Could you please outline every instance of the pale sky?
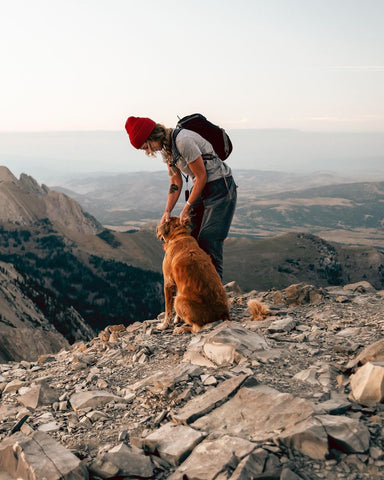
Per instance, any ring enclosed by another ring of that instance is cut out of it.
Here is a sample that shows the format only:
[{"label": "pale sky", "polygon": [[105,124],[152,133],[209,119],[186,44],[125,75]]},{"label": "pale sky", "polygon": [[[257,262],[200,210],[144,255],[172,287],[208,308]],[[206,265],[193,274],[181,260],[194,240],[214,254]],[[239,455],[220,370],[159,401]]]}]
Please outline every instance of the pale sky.
[{"label": "pale sky", "polygon": [[0,0],[0,132],[23,131],[122,130],[128,115],[147,116],[167,126],[174,126],[178,116],[199,112],[228,129],[243,128],[294,128],[309,131],[384,131],[384,0]]}]

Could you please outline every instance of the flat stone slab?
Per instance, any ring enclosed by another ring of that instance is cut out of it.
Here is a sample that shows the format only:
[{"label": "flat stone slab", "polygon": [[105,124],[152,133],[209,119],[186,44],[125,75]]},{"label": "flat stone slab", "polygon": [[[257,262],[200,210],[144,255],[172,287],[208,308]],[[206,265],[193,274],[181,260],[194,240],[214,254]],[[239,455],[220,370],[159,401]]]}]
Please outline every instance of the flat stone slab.
[{"label": "flat stone slab", "polygon": [[253,387],[242,387],[233,398],[203,417],[194,422],[192,426],[210,433],[212,432],[250,439],[252,441],[264,441],[274,438],[288,426],[297,424],[307,419],[313,415],[314,411],[312,406],[304,400],[287,393],[281,393],[276,390],[264,385]]},{"label": "flat stone slab", "polygon": [[172,370],[164,371],[160,371],[131,385],[126,386],[126,391],[138,392],[147,388],[152,391],[157,392],[164,392],[173,388],[177,384],[184,381],[187,381],[191,378],[201,375],[202,371],[199,367],[188,363],[184,363],[177,366]]},{"label": "flat stone slab", "polygon": [[97,457],[90,465],[90,470],[94,473],[102,478],[122,477],[133,478],[151,478],[154,474],[154,467],[150,457],[144,455],[141,449],[128,446],[124,444],[120,444],[112,449],[108,452]]},{"label": "flat stone slab", "polygon": [[[241,438],[232,437],[225,434],[223,437],[215,440],[206,439],[197,446],[190,455],[177,469],[169,478],[169,480],[182,480],[186,478],[190,479],[209,480],[217,478],[220,473],[229,469],[233,470],[243,458],[252,452],[256,447],[253,443]],[[219,478],[229,478],[227,476]]]},{"label": "flat stone slab", "polygon": [[315,417],[319,419],[326,430],[334,448],[335,448],[346,453],[364,453],[369,449],[370,441],[370,436],[368,428],[363,424],[357,420],[344,416],[323,415]]},{"label": "flat stone slab", "polygon": [[205,437],[205,433],[193,429],[187,426],[181,425],[176,425],[172,423],[167,423],[146,437],[142,442],[143,448],[151,453],[157,452],[161,458],[165,460],[172,465],[176,466],[180,464]]},{"label": "flat stone slab", "polygon": [[280,435],[275,440],[275,441],[308,456],[313,459],[318,460],[325,460],[329,454],[328,435],[321,421],[315,418],[309,418],[305,421],[288,428]]},{"label": "flat stone slab", "polygon": [[85,465],[72,453],[45,433],[36,431],[29,437],[19,432],[7,438],[0,443],[0,471],[9,474],[13,478],[37,480],[41,479],[52,480],[77,480],[88,479],[89,475]]},{"label": "flat stone slab", "polygon": [[278,436],[275,440],[279,443],[296,450],[316,460],[323,460],[327,458],[330,448],[336,449],[346,453],[363,453],[367,451],[369,447],[370,437],[368,429],[361,423],[357,420],[345,416],[325,415],[318,415],[286,429],[282,434]]},{"label": "flat stone slab", "polygon": [[348,362],[345,368],[347,369],[352,369],[360,365],[362,365],[368,362],[384,362],[384,338],[366,347],[353,359]]},{"label": "flat stone slab", "polygon": [[355,374],[351,376],[351,380],[350,382],[353,396],[356,401],[364,405],[372,406],[384,400],[384,362],[367,362],[366,364],[359,368]]},{"label": "flat stone slab", "polygon": [[230,477],[231,480],[242,480],[260,478],[271,480],[275,478],[280,480],[280,476],[282,469],[279,459],[273,454],[271,454],[262,448],[258,448],[241,460],[236,469]]},{"label": "flat stone slab", "polygon": [[18,379],[15,379],[6,384],[6,385],[4,388],[2,393],[4,394],[9,393],[16,392],[22,387],[25,385],[25,382]]},{"label": "flat stone slab", "polygon": [[238,363],[245,358],[251,358],[253,353],[262,350],[268,350],[269,346],[264,338],[256,332],[251,332],[247,329],[236,323],[224,324],[215,328],[212,333],[207,336],[203,348],[204,353],[208,359],[218,365]]},{"label": "flat stone slab", "polygon": [[288,317],[272,322],[268,328],[268,331],[271,333],[285,332],[289,332],[294,329],[297,324],[297,320],[292,317]]},{"label": "flat stone slab", "polygon": [[52,389],[46,382],[42,382],[38,384],[33,384],[23,393],[17,398],[19,403],[26,407],[35,408],[39,406],[52,404],[58,400],[58,396],[54,389]]},{"label": "flat stone slab", "polygon": [[123,403],[124,399],[106,391],[100,391],[96,390],[94,391],[84,391],[76,393],[71,396],[70,401],[72,408],[76,411],[86,408],[96,408],[112,401],[115,401]]},{"label": "flat stone slab", "polygon": [[271,349],[263,336],[244,327],[240,323],[227,321],[220,323],[208,333],[203,333],[193,339],[190,344],[187,351],[184,356],[184,361],[189,361],[195,364],[210,367],[233,364],[237,363],[246,358],[254,358],[254,353]]},{"label": "flat stone slab", "polygon": [[350,409],[352,405],[350,401],[346,398],[340,397],[341,398],[332,398],[324,402],[319,403],[314,405],[315,410],[317,414],[326,414],[337,415],[341,414]]},{"label": "flat stone slab", "polygon": [[301,371],[294,375],[293,379],[312,385],[319,385],[319,382],[317,378],[317,372],[319,370],[315,367],[309,367],[308,369]]},{"label": "flat stone slab", "polygon": [[229,399],[240,387],[248,377],[248,375],[242,374],[224,381],[214,389],[211,389],[202,395],[196,397],[191,400],[182,408],[175,413],[171,413],[171,417],[174,422],[178,424],[182,424],[186,425],[196,420],[200,417],[208,413],[218,406],[219,406]]},{"label": "flat stone slab", "polygon": [[45,424],[40,425],[38,428],[39,431],[47,433],[52,432],[54,432],[60,430],[61,427],[62,426],[55,421],[53,421]]}]

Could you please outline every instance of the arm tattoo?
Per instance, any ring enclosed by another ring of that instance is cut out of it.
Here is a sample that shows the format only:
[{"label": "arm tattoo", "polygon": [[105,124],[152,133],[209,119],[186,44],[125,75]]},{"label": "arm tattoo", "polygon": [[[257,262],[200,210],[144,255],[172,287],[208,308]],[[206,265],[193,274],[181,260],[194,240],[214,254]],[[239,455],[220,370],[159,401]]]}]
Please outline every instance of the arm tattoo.
[{"label": "arm tattoo", "polygon": [[169,193],[172,194],[180,189],[179,188],[176,184],[171,184],[170,186]]}]

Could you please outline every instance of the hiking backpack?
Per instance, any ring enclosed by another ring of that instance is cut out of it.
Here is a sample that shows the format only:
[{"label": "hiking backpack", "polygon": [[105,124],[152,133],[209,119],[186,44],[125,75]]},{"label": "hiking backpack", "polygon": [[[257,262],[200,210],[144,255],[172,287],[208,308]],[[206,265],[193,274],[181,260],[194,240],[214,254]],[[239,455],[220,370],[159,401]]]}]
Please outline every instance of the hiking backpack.
[{"label": "hiking backpack", "polygon": [[196,113],[180,118],[177,124],[176,129],[174,132],[174,141],[181,128],[184,128],[196,132],[209,142],[211,143],[215,152],[221,160],[225,161],[233,150],[232,143],[228,135],[224,129],[212,123],[204,116],[198,113]]}]

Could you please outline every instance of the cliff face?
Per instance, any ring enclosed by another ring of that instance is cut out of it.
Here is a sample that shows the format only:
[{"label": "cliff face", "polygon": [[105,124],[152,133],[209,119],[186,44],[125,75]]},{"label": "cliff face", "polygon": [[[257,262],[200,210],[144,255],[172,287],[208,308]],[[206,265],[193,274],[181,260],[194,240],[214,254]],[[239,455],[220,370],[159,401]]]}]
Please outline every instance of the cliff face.
[{"label": "cliff face", "polygon": [[[384,355],[384,295],[365,281],[350,285],[323,289],[299,283],[286,289],[242,294],[236,285],[226,285],[230,303],[231,321],[214,323],[195,335],[172,335],[172,330],[160,331],[156,328],[162,317],[128,326],[110,325],[90,342],[81,342],[55,355],[41,357],[37,362],[15,362],[0,366],[0,470],[15,478],[25,471],[25,478],[112,479],[122,478],[165,479],[189,479],[358,480],[381,480],[384,457],[383,401]],[[246,304],[254,297],[270,308],[270,316],[262,321],[252,321]]]},{"label": "cliff face", "polygon": [[[24,294],[22,288],[25,281],[24,277],[16,271],[13,265],[0,261],[0,361],[5,362],[12,360],[19,360],[36,361],[39,355],[58,352],[62,348],[70,348],[67,340],[46,317],[37,305],[40,301],[34,302]],[[74,339],[85,340],[92,338],[94,332],[74,310],[69,308],[62,311],[67,330],[71,331]],[[52,300],[52,308],[56,307]]]},{"label": "cliff face", "polygon": [[50,190],[47,186],[39,186],[33,178],[23,173],[18,181],[7,167],[2,166],[0,169],[0,222],[28,225],[34,222],[47,218],[56,226],[85,234],[95,234],[102,230],[101,225],[90,215],[85,213],[79,204],[69,197],[62,193]]},{"label": "cliff face", "polygon": [[[35,361],[40,354],[56,352],[63,348],[69,348],[68,340],[85,340],[91,338],[95,332],[70,305],[59,305],[56,298],[41,288],[36,289],[42,272],[35,272],[35,278],[28,278],[8,262],[0,262],[0,361],[20,360]],[[48,221],[59,230],[67,229],[80,233],[94,234],[100,230],[98,223],[90,216],[84,213],[78,203],[63,194],[51,191],[45,186],[39,186],[32,177],[22,174],[19,181],[6,167],[0,167],[0,224],[14,224],[15,228],[25,226],[23,241],[17,242],[14,237],[11,241],[2,227],[2,255],[19,243],[21,259],[32,255],[27,246],[27,239],[33,236],[33,231],[27,229],[38,221]]]}]

